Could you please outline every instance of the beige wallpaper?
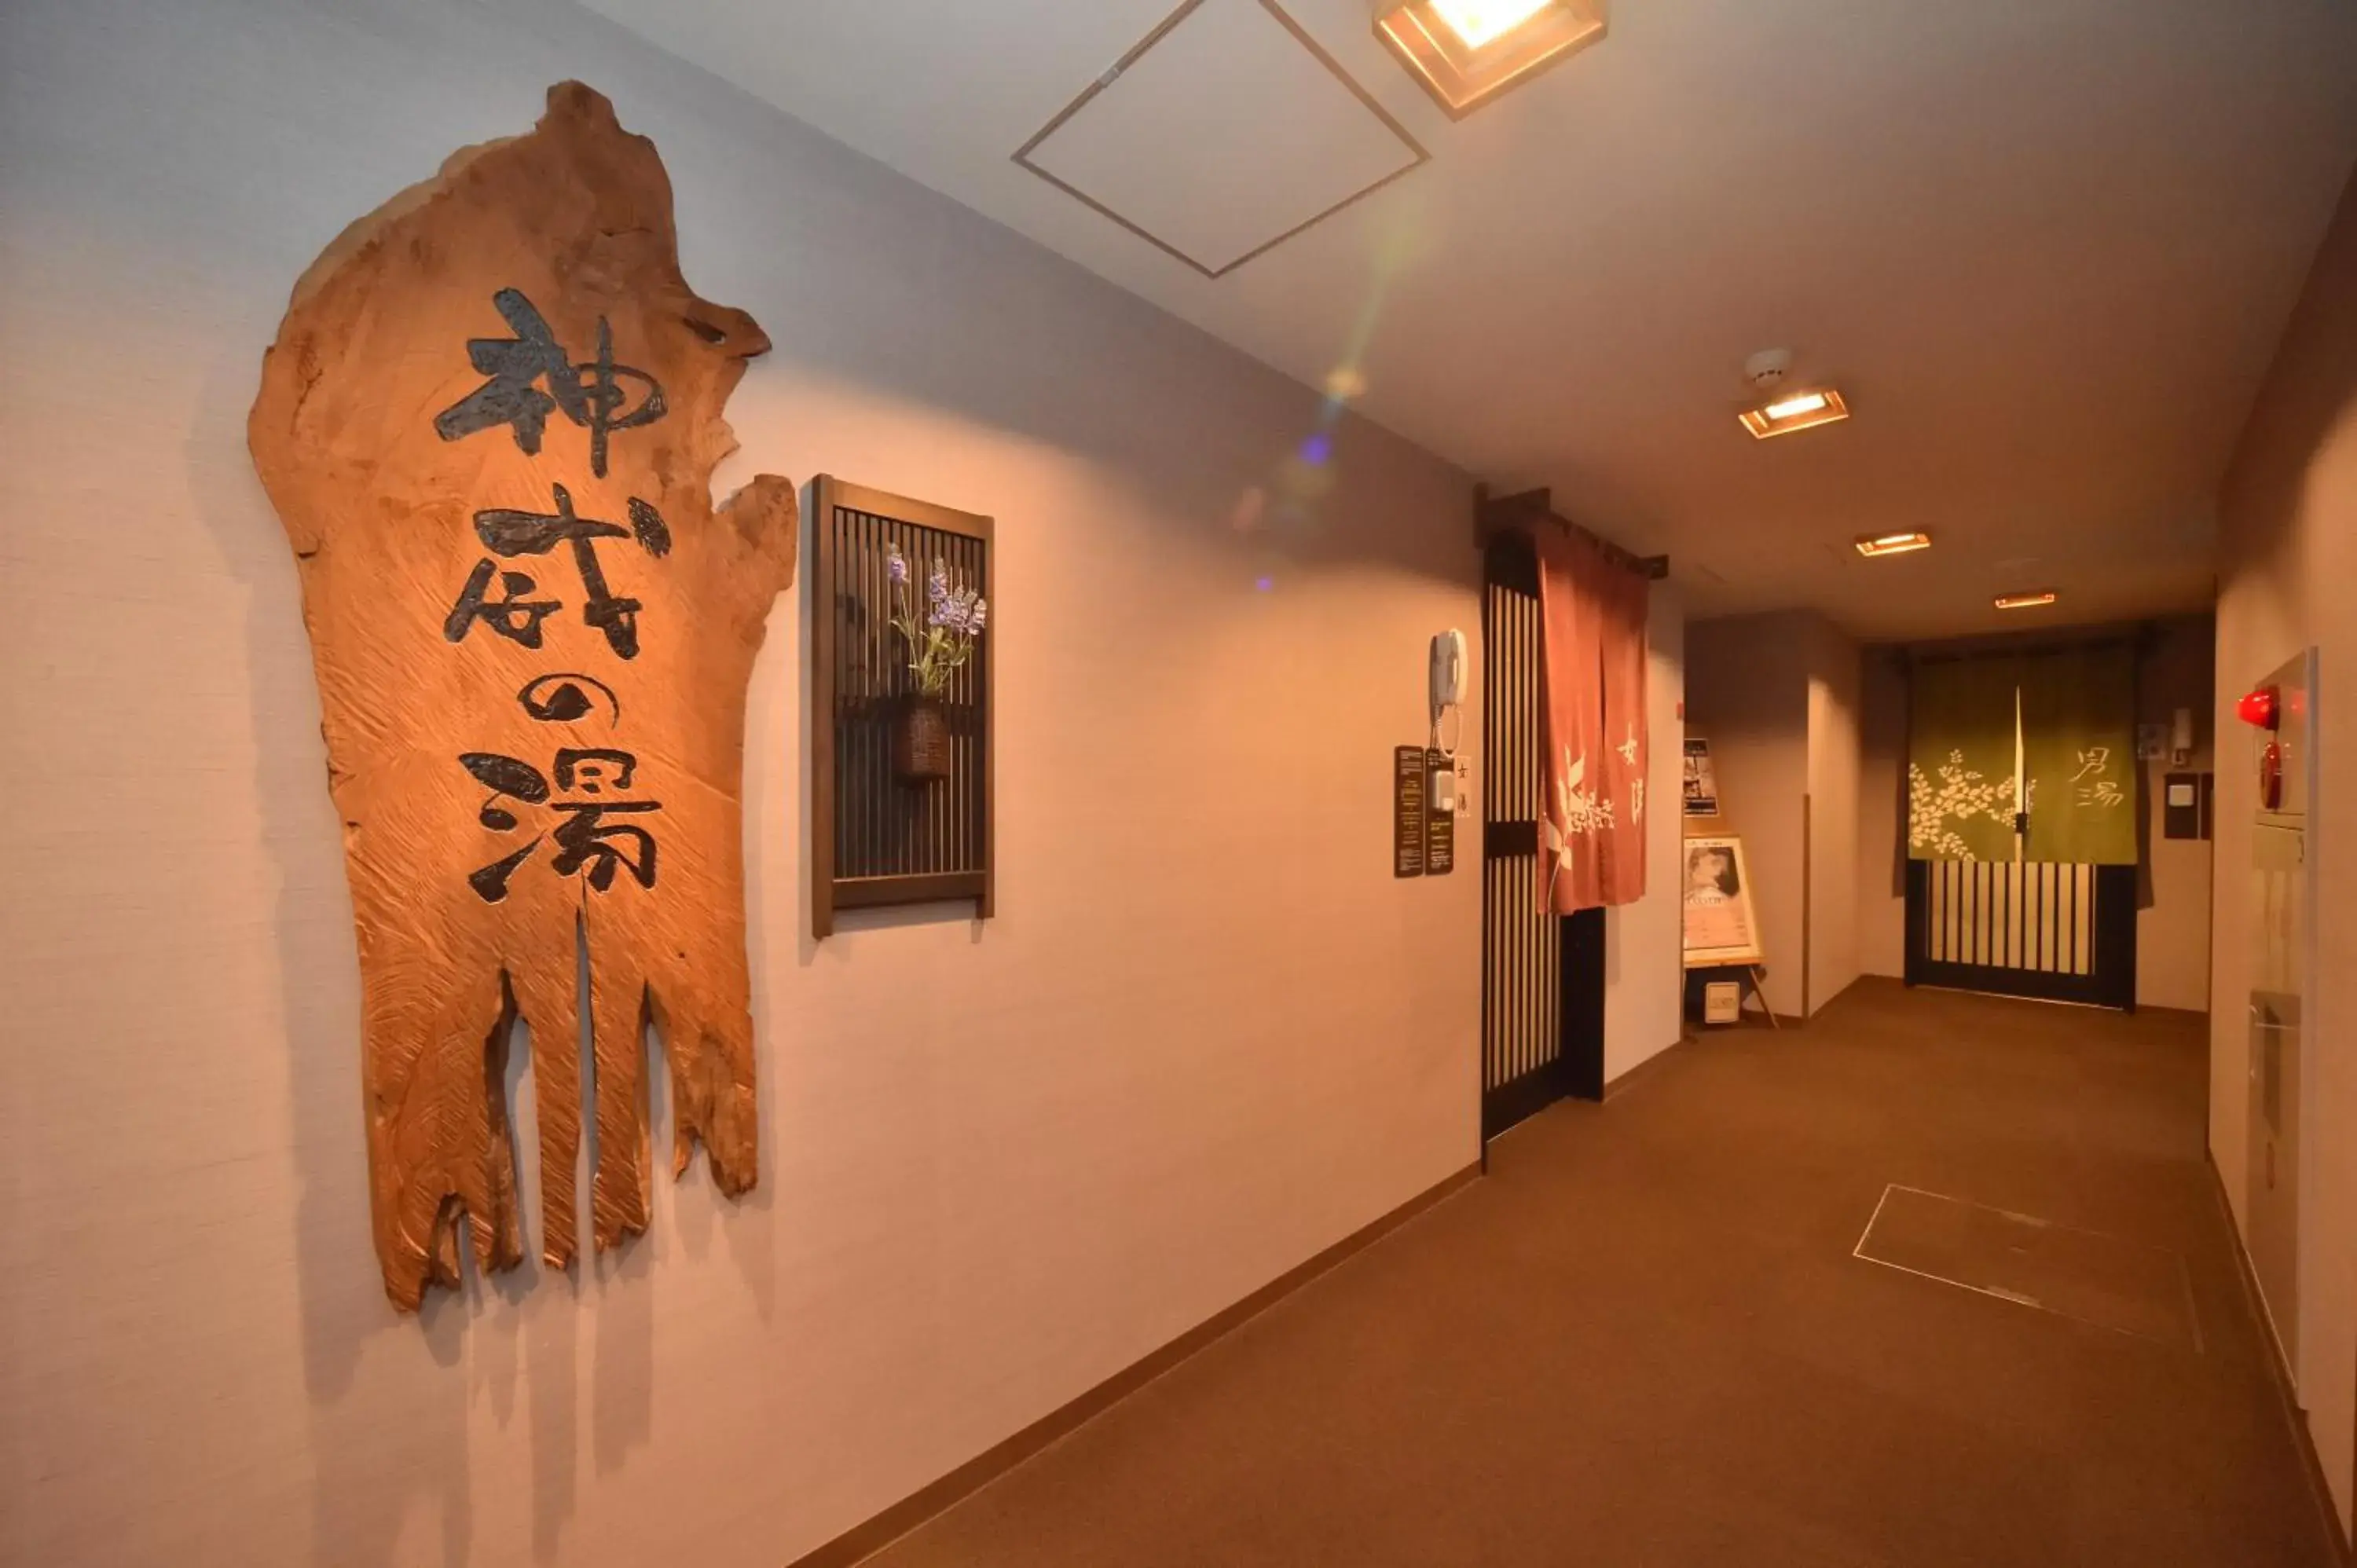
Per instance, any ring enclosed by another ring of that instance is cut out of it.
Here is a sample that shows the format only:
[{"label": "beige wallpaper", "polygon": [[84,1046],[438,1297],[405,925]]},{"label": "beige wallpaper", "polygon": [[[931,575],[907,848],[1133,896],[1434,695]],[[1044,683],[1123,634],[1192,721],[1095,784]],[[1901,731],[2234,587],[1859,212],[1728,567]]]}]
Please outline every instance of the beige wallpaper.
[{"label": "beige wallpaper", "polygon": [[1810,618],[1808,757],[1810,805],[1809,974],[1808,1005],[1812,1014],[1820,1011],[1857,980],[1861,972],[1859,948],[1860,894],[1858,866],[1862,822],[1861,727],[1862,652],[1857,643],[1823,618]]},{"label": "beige wallpaper", "polygon": [[1904,833],[1908,673],[1901,650],[1870,646],[1862,651],[1859,725],[1860,757],[1857,872],[1857,929],[1859,966],[1863,974],[1903,978],[1905,951]]},{"label": "beige wallpaper", "polygon": [[1687,731],[1709,740],[1722,801],[1718,817],[1686,819],[1686,835],[1734,834],[1742,838],[1765,964],[1764,992],[1779,1015],[1802,1017],[1806,1004],[1805,802],[1810,789],[1813,646],[1818,618],[1788,612],[1694,622],[1687,628]]},{"label": "beige wallpaper", "polygon": [[2357,582],[2357,180],[2341,204],[2238,449],[2221,498],[2222,576],[2217,618],[2216,727],[2219,758],[2212,984],[2211,1150],[2239,1214],[2245,1202],[2251,826],[2257,789],[2251,733],[2232,716],[2234,700],[2286,660],[2311,645],[2320,650],[2319,754],[2324,780],[2310,832],[2320,908],[2315,940],[2309,1079],[2302,1091],[2301,1248],[2301,1390],[2311,1432],[2345,1530],[2352,1514],[2357,1398],[2357,1058],[2348,1047],[2357,1007],[2357,921],[2341,891],[2357,884],[2357,833],[2350,831],[2351,759],[2357,757],[2357,651],[2348,585]]},{"label": "beige wallpaper", "polygon": [[2195,721],[2195,751],[2183,770],[2166,758],[2146,764],[2144,784],[2152,810],[2148,850],[2152,901],[2137,914],[2137,998],[2139,1005],[2205,1012],[2210,1006],[2210,958],[2212,891],[2212,841],[2169,839],[2163,826],[2167,775],[2172,771],[2213,771],[2212,723],[2215,625],[2210,617],[2162,622],[2138,665],[2140,723],[2169,725],[2178,708],[2190,709]]},{"label": "beige wallpaper", "polygon": [[[1388,863],[1389,747],[1423,737],[1426,637],[1480,624],[1468,478],[1369,424],[1345,420],[1323,467],[1295,456],[1321,418],[1317,396],[569,6],[30,0],[0,17],[0,338],[14,376],[0,429],[0,591],[11,830],[0,981],[10,1001],[1,1065],[0,1563],[44,1565],[670,1563],[772,1568],[878,1510],[1474,1159],[1480,876],[1394,883]],[[705,295],[751,309],[777,341],[729,409],[745,450],[724,475],[833,472],[998,518],[999,918],[903,913],[813,942],[802,886],[802,605],[780,604],[752,684],[748,846],[765,1169],[748,1202],[662,1181],[651,1235],[578,1278],[518,1278],[398,1320],[382,1299],[365,1224],[353,938],[291,562],[242,447],[259,362],[296,275],[342,226],[465,144],[525,127],[551,81],[587,79],[662,148],[677,188],[686,274]]]}]

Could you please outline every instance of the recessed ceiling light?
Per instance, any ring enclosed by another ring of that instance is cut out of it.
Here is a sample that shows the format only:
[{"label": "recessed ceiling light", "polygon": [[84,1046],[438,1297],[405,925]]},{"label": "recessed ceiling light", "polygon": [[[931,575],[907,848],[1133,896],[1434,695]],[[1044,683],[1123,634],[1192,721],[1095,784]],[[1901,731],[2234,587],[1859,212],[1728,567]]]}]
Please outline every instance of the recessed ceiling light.
[{"label": "recessed ceiling light", "polygon": [[1740,423],[1755,438],[1764,439],[1847,419],[1850,412],[1840,392],[1830,388],[1796,393],[1740,414]]},{"label": "recessed ceiling light", "polygon": [[2001,610],[2018,609],[2049,606],[2057,602],[2058,595],[2052,591],[2036,591],[2000,596],[1994,600],[1995,607]]},{"label": "recessed ceiling light", "polygon": [[1915,552],[1930,548],[1932,542],[1928,532],[1913,532],[1857,538],[1855,546],[1860,554],[1868,558]]},{"label": "recessed ceiling light", "polygon": [[1486,101],[1604,36],[1609,0],[1412,0],[1378,16],[1375,33],[1453,119],[1460,118]]},{"label": "recessed ceiling light", "polygon": [[1477,48],[1492,42],[1551,5],[1554,0],[1431,0],[1431,9],[1468,47]]}]

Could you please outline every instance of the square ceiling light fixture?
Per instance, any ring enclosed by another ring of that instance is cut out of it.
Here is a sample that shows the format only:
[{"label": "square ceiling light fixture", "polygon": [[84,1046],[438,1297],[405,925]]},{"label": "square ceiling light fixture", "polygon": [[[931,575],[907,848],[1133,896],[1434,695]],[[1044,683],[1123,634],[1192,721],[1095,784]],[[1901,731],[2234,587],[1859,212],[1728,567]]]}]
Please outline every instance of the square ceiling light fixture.
[{"label": "square ceiling light fixture", "polygon": [[1840,392],[1831,388],[1792,394],[1738,415],[1742,425],[1757,439],[1766,439],[1847,419],[1851,413]]},{"label": "square ceiling light fixture", "polygon": [[1374,27],[1378,36],[1452,119],[1461,118],[1500,93],[1604,37],[1609,0],[1413,0],[1380,14]]}]

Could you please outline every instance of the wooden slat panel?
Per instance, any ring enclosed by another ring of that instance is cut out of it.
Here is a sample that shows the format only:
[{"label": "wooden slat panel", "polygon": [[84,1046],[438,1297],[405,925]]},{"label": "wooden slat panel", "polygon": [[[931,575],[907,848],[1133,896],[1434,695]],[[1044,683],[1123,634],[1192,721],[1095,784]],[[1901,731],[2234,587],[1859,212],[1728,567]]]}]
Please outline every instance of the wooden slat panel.
[{"label": "wooden slat panel", "polygon": [[891,596],[885,563],[888,550],[896,544],[919,577],[918,600],[921,615],[921,581],[936,559],[945,563],[954,582],[981,583],[985,573],[983,541],[838,507],[834,515],[840,566],[834,608],[839,659],[835,699],[838,800],[845,804],[834,825],[835,875],[841,882],[891,876],[918,877],[982,870],[980,822],[983,803],[980,683],[989,639],[953,680],[947,702],[953,739],[951,776],[921,788],[902,787],[892,776],[891,747],[897,704],[909,688],[900,640],[884,616]]},{"label": "wooden slat panel", "polygon": [[1937,962],[2082,977],[2093,974],[2097,914],[2095,867],[2075,865],[1943,861],[1929,864],[1925,885],[1931,906],[1925,928],[1925,957]]},{"label": "wooden slat panel", "polygon": [[1558,1070],[1562,1053],[1562,921],[1540,908],[1536,887],[1539,811],[1543,793],[1541,626],[1534,583],[1500,582],[1494,578],[1484,587],[1484,735],[1491,761],[1484,779],[1484,913],[1483,1086],[1486,1097],[1517,1115],[1543,1105],[1560,1090],[1542,1091],[1541,1081]]},{"label": "wooden slat panel", "polygon": [[984,916],[992,913],[989,727],[992,639],[986,633],[968,663],[954,675],[944,703],[952,736],[949,777],[918,787],[896,778],[890,755],[900,703],[911,688],[904,645],[892,628],[888,553],[896,546],[913,569],[912,608],[922,618],[924,578],[939,560],[955,582],[995,598],[989,566],[990,520],[821,478],[814,520],[818,561],[812,679],[821,728],[813,746],[813,928],[818,936],[829,934],[834,908],[972,897]]}]

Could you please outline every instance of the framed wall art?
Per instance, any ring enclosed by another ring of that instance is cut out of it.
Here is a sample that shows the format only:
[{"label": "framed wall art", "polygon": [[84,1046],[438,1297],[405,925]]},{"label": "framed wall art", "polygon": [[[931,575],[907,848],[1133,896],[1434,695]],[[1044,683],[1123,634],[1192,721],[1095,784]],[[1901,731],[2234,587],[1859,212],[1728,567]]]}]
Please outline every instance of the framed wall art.
[{"label": "framed wall art", "polygon": [[813,935],[831,935],[839,910],[971,899],[978,918],[993,915],[994,659],[991,652],[993,519],[823,476],[813,489],[812,899]]}]

